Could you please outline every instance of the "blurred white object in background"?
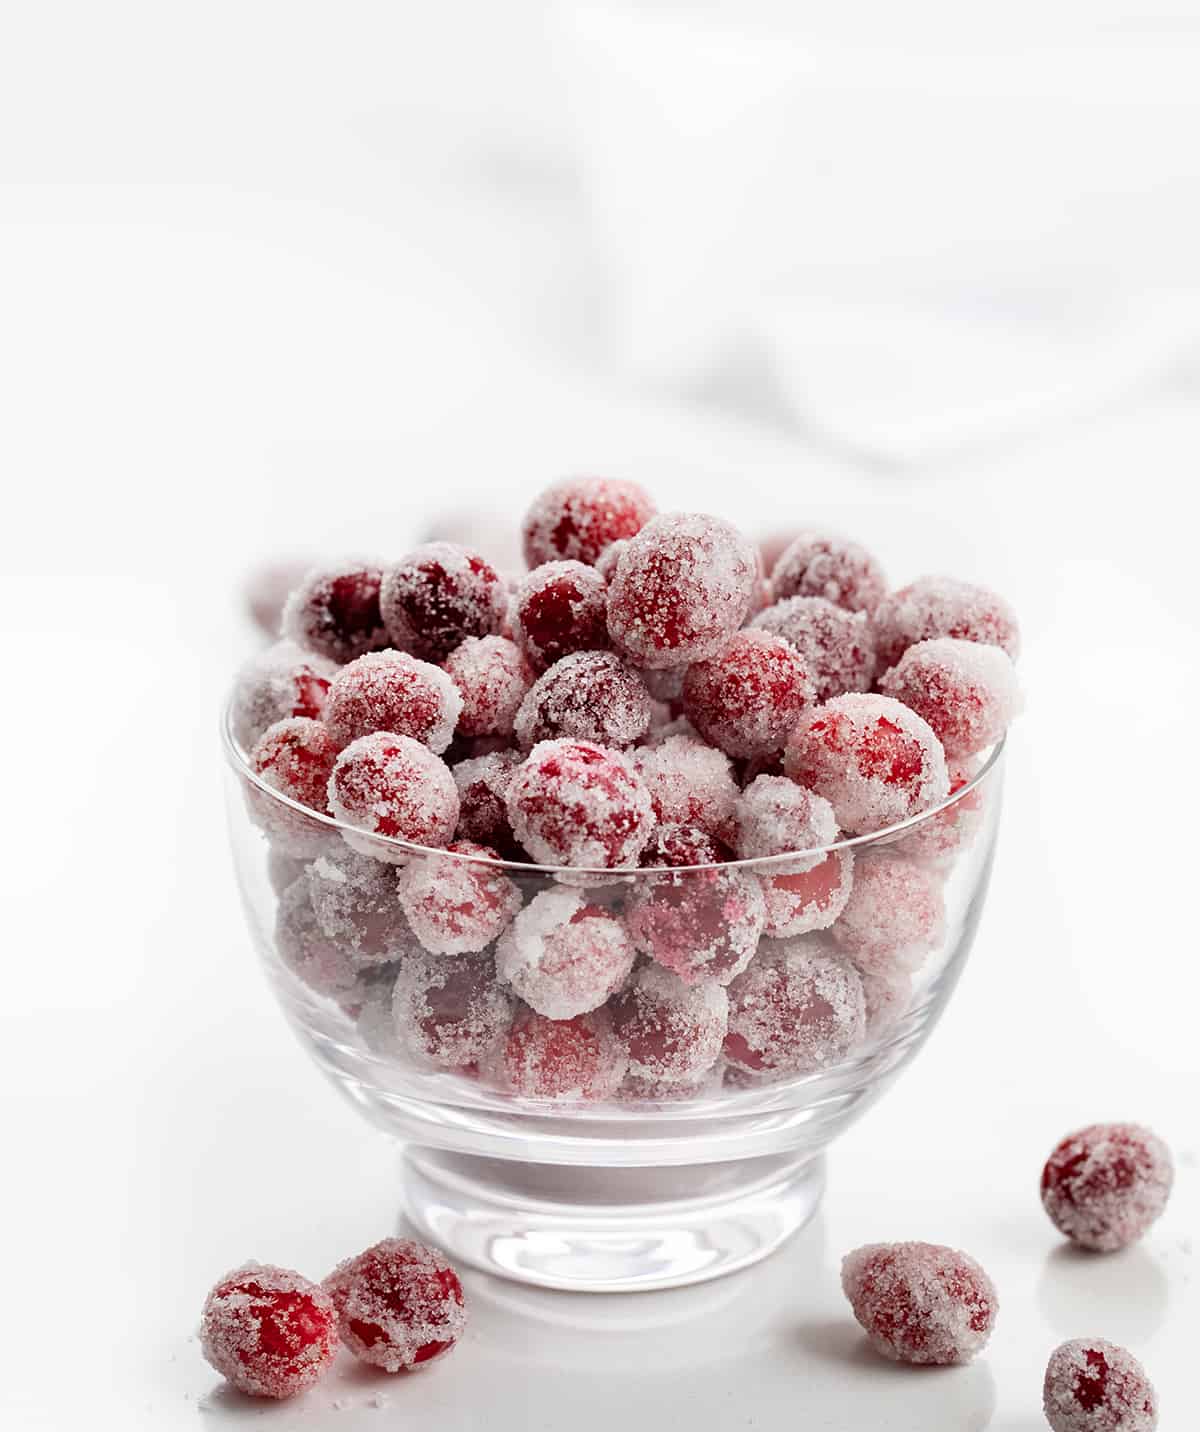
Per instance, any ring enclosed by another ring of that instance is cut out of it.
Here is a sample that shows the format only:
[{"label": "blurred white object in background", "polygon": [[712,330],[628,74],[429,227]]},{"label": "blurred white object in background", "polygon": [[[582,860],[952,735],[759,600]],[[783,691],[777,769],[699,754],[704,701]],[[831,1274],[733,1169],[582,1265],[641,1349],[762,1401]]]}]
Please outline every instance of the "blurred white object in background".
[{"label": "blurred white object in background", "polygon": [[561,71],[579,134],[592,213],[616,280],[618,362],[632,376],[736,403],[747,397],[862,451],[899,460],[918,459],[1088,409],[1159,375],[1200,335],[1200,85],[1200,11],[1191,3],[1169,14],[1111,0],[1085,7],[1062,0],[1005,7],[1003,27],[991,32],[979,13],[931,0],[901,7],[865,0],[831,9],[808,4],[567,0],[560,12]]}]

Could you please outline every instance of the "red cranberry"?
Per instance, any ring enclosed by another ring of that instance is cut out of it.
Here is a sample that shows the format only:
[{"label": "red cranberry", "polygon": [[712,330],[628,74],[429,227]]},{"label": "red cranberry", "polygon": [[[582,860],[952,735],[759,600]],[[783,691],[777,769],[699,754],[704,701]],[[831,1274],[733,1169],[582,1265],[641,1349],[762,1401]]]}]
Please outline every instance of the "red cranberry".
[{"label": "red cranberry", "polygon": [[513,597],[511,611],[514,640],[536,671],[542,671],[573,652],[603,650],[609,647],[606,610],[606,582],[594,568],[577,561],[555,561],[535,568],[520,581]]},{"label": "red cranberry", "polygon": [[205,1359],[233,1385],[249,1395],[279,1399],[290,1397],[316,1383],[332,1366],[337,1346],[337,1313],[326,1291],[291,1270],[250,1262],[228,1274],[210,1291],[201,1316],[200,1343]]},{"label": "red cranberry", "polygon": [[486,560],[470,550],[448,542],[433,542],[417,548],[383,575],[380,599],[383,618],[393,646],[430,662],[441,663],[467,638],[499,634],[507,612],[508,596],[504,581]]},{"label": "red cranberry", "polygon": [[371,651],[381,650],[389,644],[380,609],[381,568],[375,564],[347,560],[313,568],[286,601],[282,622],[284,634],[303,647],[339,663],[344,663]]},{"label": "red cranberry", "polygon": [[1166,1207],[1173,1181],[1173,1166],[1170,1151],[1160,1138],[1140,1125],[1124,1123],[1090,1125],[1064,1138],[1053,1151],[1043,1170],[1041,1185],[1042,1204],[1057,1229],[1076,1244],[1093,1251],[1114,1251],[1139,1240]]},{"label": "red cranberry", "polygon": [[635,535],[655,513],[654,504],[644,489],[634,482],[600,478],[579,478],[560,481],[541,493],[527,512],[522,525],[525,559],[531,568],[559,559],[570,559],[593,565],[612,542]]}]

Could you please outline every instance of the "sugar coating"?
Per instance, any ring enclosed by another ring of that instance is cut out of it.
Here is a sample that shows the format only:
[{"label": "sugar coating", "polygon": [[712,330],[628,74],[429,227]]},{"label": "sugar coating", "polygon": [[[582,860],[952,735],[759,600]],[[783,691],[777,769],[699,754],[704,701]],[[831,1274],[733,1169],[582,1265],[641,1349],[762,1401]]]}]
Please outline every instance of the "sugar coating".
[{"label": "sugar coating", "polygon": [[741,625],[750,606],[757,570],[757,556],[751,544],[727,522],[707,515],[675,513],[653,518],[629,543],[620,556],[608,587],[608,628],[615,645],[642,666],[657,668],[678,666],[711,657]]},{"label": "sugar coating", "polygon": [[331,1368],[338,1346],[337,1313],[329,1294],[294,1271],[250,1261],[224,1276],[209,1293],[200,1319],[200,1348],[207,1361],[236,1388],[250,1395],[284,1400],[314,1384]]},{"label": "sugar coating", "polygon": [[639,881],[628,903],[626,921],[636,949],[677,975],[687,985],[710,981],[726,985],[748,964],[754,954],[765,923],[765,902],[758,879],[733,867],[675,871]]},{"label": "sugar coating", "polygon": [[539,742],[514,774],[506,795],[506,808],[515,836],[537,862],[581,867],[610,868],[635,864],[654,824],[650,794],[639,775],[618,751],[589,742],[562,739]]},{"label": "sugar coating", "polygon": [[596,569],[578,561],[552,561],[535,568],[521,579],[514,592],[509,610],[514,640],[536,672],[541,672],[572,652],[607,649],[609,645],[606,612],[606,580]]},{"label": "sugar coating", "polygon": [[938,638],[909,646],[896,665],[880,678],[879,689],[915,710],[929,725],[941,742],[948,758],[961,760],[979,752],[997,741],[1021,709],[1022,699],[1013,662],[1000,647],[952,638]]},{"label": "sugar coating", "polygon": [[380,610],[381,565],[354,557],[313,567],[287,599],[282,614],[282,633],[301,647],[340,664],[390,645]]},{"label": "sugar coating", "polygon": [[305,717],[289,717],[275,723],[266,730],[256,743],[250,755],[251,767],[264,783],[279,794],[319,812],[327,811],[326,787],[338,751],[328,727],[321,721]]},{"label": "sugar coating", "polygon": [[235,679],[231,708],[231,723],[234,735],[244,751],[249,751],[268,727],[290,716],[320,719],[323,714],[329,685],[337,670],[336,663],[316,654],[305,652],[291,640],[281,640],[243,665]]},{"label": "sugar coating", "polygon": [[838,839],[838,828],[832,805],[827,800],[786,777],[759,775],[742,791],[737,804],[737,855],[743,859],[779,856],[790,852],[810,852],[783,863],[771,862],[770,874],[798,874],[815,868],[825,860],[823,849]]},{"label": "sugar coating", "polygon": [[604,1007],[564,1021],[551,1020],[526,1007],[517,1013],[506,1038],[483,1066],[485,1072],[499,1088],[520,1096],[565,1102],[608,1098],[615,1094],[626,1074],[628,1059],[623,1045],[615,1034],[608,1009]]},{"label": "sugar coating", "polygon": [[[423,845],[442,846],[451,838],[459,816],[459,799],[456,785],[446,765],[423,744],[407,736],[378,732],[356,739],[339,754],[329,781],[329,806],[338,819],[367,833]],[[373,853],[369,843],[365,853]]]},{"label": "sugar coating", "polygon": [[942,746],[926,722],[902,703],[884,695],[853,693],[834,698],[805,715],[790,735],[783,760],[787,775],[831,801],[840,829],[854,835],[871,833],[905,820],[941,802],[949,792],[949,776]]},{"label": "sugar coating", "polygon": [[828,929],[841,917],[849,901],[853,885],[855,864],[853,850],[846,848],[828,852],[815,866],[798,871],[787,870],[775,874],[775,863],[758,873],[765,901],[765,934],[776,938],[792,937]]},{"label": "sugar coating", "polygon": [[480,555],[456,543],[438,541],[421,545],[384,573],[380,593],[380,609],[392,646],[430,662],[442,662],[467,638],[499,634],[505,619],[508,605],[508,588],[495,569]]},{"label": "sugar coating", "polygon": [[733,1065],[756,1076],[779,1077],[811,1073],[839,1062],[864,1040],[865,1006],[861,979],[851,963],[831,953],[820,943],[798,940],[765,945],[756,959],[729,986],[729,1023],[724,1045],[725,1058]]},{"label": "sugar coating", "polygon": [[341,841],[321,853],[305,870],[314,916],[323,933],[342,947],[356,967],[385,963],[400,957],[412,948],[413,940],[397,899],[395,868],[351,849]]},{"label": "sugar coating", "polygon": [[842,1286],[857,1320],[867,1333],[873,1347],[886,1358],[916,1364],[952,1365],[970,1362],[986,1345],[994,1325],[998,1303],[995,1287],[983,1268],[965,1253],[943,1246],[920,1242],[865,1245],[847,1254],[842,1263]]},{"label": "sugar coating", "polygon": [[1095,1251],[1111,1252],[1137,1241],[1160,1216],[1170,1196],[1174,1174],[1169,1147],[1149,1129],[1131,1122],[1090,1125],[1062,1139],[1044,1166],[1041,1183],[1042,1204],[1057,1229],[1079,1246]]},{"label": "sugar coating", "polygon": [[1000,596],[984,587],[949,577],[925,576],[882,599],[872,617],[881,671],[893,667],[912,644],[946,636],[1002,647],[1014,661],[1019,656],[1020,638],[1016,617],[1010,605]]},{"label": "sugar coating", "polygon": [[1154,1432],[1158,1425],[1158,1395],[1142,1364],[1127,1349],[1100,1338],[1082,1338],[1063,1343],[1049,1357],[1043,1385],[1043,1410],[1052,1432]]},{"label": "sugar coating", "polygon": [[802,713],[813,704],[813,688],[799,651],[783,638],[766,632],[749,629],[735,633],[713,656],[688,666],[683,687],[683,709],[699,734],[731,756],[743,758],[761,757],[779,750]]},{"label": "sugar coating", "polygon": [[504,1038],[512,1019],[514,1001],[497,981],[492,959],[471,955],[431,955],[420,951],[400,964],[393,987],[391,1010],[394,1034],[408,1054],[420,1064],[441,1069],[463,1069],[477,1064]]},{"label": "sugar coating", "polygon": [[531,569],[550,561],[567,558],[594,565],[612,542],[632,537],[656,513],[654,502],[639,484],[623,480],[584,477],[561,480],[541,492],[531,505],[522,522],[522,543],[527,564]]},{"label": "sugar coating", "polygon": [[662,966],[652,963],[642,966],[612,1004],[613,1024],[628,1053],[628,1076],[643,1082],[640,1097],[656,1097],[645,1093],[646,1086],[659,1091],[664,1086],[681,1084],[692,1090],[719,1059],[728,1024],[729,1001],[724,987],[711,981],[689,986]]},{"label": "sugar coating", "polygon": [[497,853],[489,847],[466,841],[456,841],[447,846],[448,856],[415,856],[396,874],[396,893],[411,928],[424,949],[435,954],[462,954],[482,951],[504,931],[521,907],[521,894],[515,883],[502,870],[470,859],[497,860]]},{"label": "sugar coating", "polygon": [[874,635],[866,613],[847,610],[819,596],[792,596],[772,604],[753,618],[751,628],[772,633],[788,641],[799,653],[813,688],[814,700],[819,703],[843,693],[870,690],[878,669]]},{"label": "sugar coating", "polygon": [[527,751],[541,741],[565,737],[621,748],[631,745],[648,731],[651,717],[651,699],[640,676],[611,651],[581,651],[564,657],[542,674],[528,691],[517,714],[514,729],[518,744]]},{"label": "sugar coating", "polygon": [[312,906],[307,875],[301,875],[282,893],[276,912],[274,931],[275,948],[282,962],[292,973],[317,994],[339,1001],[356,993],[361,962],[351,947],[328,936],[319,924]]},{"label": "sugar coating", "polygon": [[809,529],[797,534],[775,562],[769,577],[773,603],[795,596],[820,597],[851,612],[872,612],[887,593],[886,576],[878,560],[857,542],[837,534]]},{"label": "sugar coating", "polygon": [[468,1319],[462,1287],[456,1272],[438,1251],[410,1239],[390,1238],[339,1264],[323,1283],[337,1310],[341,1340],[358,1359],[392,1373],[425,1367],[450,1351],[463,1333]]},{"label": "sugar coating", "polygon": [[933,868],[941,870],[948,868],[956,856],[969,847],[982,827],[986,810],[987,792],[983,785],[966,792],[962,790],[977,774],[978,762],[969,760],[948,762],[951,803],[919,821],[888,849],[896,853],[927,863]]},{"label": "sugar coating", "polygon": [[731,861],[735,854],[722,842],[700,827],[675,824],[657,825],[641,856],[641,866],[647,870],[660,867],[677,868],[715,864]]},{"label": "sugar coating", "polygon": [[660,823],[698,826],[730,845],[736,838],[737,809],[740,793],[729,757],[694,735],[676,734],[664,737],[653,746],[639,748],[632,753],[633,763],[649,792],[655,816]]},{"label": "sugar coating", "polygon": [[446,658],[444,669],[459,692],[462,702],[456,731],[463,736],[511,736],[516,713],[533,680],[533,674],[515,642],[499,636],[469,637]]},{"label": "sugar coating", "polygon": [[829,931],[836,946],[865,971],[915,970],[940,941],[944,926],[944,903],[941,882],[931,870],[905,858],[881,853],[860,854],[856,862],[852,889],[843,911]]},{"label": "sugar coating", "polygon": [[326,708],[326,723],[340,748],[363,736],[382,731],[419,740],[438,755],[450,745],[464,701],[450,676],[440,668],[401,651],[389,650],[365,655],[341,668],[330,687]]},{"label": "sugar coating", "polygon": [[460,795],[460,810],[456,839],[472,840],[504,851],[510,847],[514,838],[509,824],[505,802],[508,786],[522,758],[519,752],[510,749],[460,761],[450,769]]},{"label": "sugar coating", "polygon": [[895,1025],[908,1010],[912,1002],[913,986],[911,974],[902,969],[886,969],[881,971],[860,970],[864,993],[866,1017],[866,1033],[869,1038],[879,1038]]},{"label": "sugar coating", "polygon": [[554,1020],[565,1020],[598,1008],[626,981],[637,955],[621,918],[589,902],[584,891],[555,887],[536,894],[501,938],[496,949],[496,973],[536,1012]]}]

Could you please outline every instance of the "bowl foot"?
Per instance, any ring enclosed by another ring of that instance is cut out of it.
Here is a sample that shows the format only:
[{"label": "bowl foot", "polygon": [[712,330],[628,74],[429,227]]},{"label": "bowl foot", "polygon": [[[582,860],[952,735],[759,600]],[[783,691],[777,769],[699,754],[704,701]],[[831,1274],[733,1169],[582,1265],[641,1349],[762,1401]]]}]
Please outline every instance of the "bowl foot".
[{"label": "bowl foot", "polygon": [[808,1222],[818,1208],[825,1184],[824,1157],[790,1154],[725,1163],[661,1168],[597,1168],[529,1163],[459,1154],[409,1145],[403,1154],[404,1212],[421,1234],[453,1256],[486,1272],[538,1286],[578,1291],[621,1292],[669,1288],[718,1278],[763,1259]]}]

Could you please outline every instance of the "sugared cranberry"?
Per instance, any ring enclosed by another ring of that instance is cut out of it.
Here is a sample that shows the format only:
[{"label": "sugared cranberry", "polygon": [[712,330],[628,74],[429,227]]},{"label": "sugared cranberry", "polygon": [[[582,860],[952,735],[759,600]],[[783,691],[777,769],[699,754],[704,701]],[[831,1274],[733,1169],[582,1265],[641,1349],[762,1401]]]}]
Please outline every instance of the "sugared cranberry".
[{"label": "sugared cranberry", "polygon": [[1043,1409],[1052,1432],[1154,1432],[1158,1425],[1158,1401],[1156,1391],[1140,1362],[1123,1347],[1096,1337],[1068,1341],[1057,1348],[1048,1360],[1043,1387]]},{"label": "sugared cranberry", "polygon": [[517,1014],[507,1036],[486,1068],[500,1088],[525,1097],[564,1101],[609,1098],[619,1089],[627,1068],[627,1054],[613,1030],[608,1009],[604,1008],[567,1020],[551,1020],[527,1008]]},{"label": "sugared cranberry", "polygon": [[313,1385],[330,1369],[337,1351],[337,1312],[326,1291],[291,1270],[250,1262],[226,1275],[208,1294],[201,1317],[200,1346],[207,1361],[231,1384],[249,1395],[285,1399]]},{"label": "sugared cranberry", "polygon": [[322,718],[329,686],[337,670],[336,664],[321,656],[304,652],[291,641],[280,641],[244,665],[236,677],[231,710],[231,721],[234,735],[244,750],[249,751],[268,727],[290,717]]},{"label": "sugared cranberry", "polygon": [[[785,777],[762,775],[750,782],[743,792],[738,805],[738,855],[744,859],[764,859],[764,864],[758,871],[766,903],[766,934],[776,937],[794,936],[829,927],[839,917],[849,897],[853,873],[853,856],[849,849],[822,853],[822,848],[833,843],[839,836],[833,810],[826,800]],[[775,858],[796,851],[809,853],[782,860]]]},{"label": "sugared cranberry", "polygon": [[765,910],[762,890],[756,878],[733,867],[682,871],[647,876],[638,882],[627,907],[626,922],[637,949],[680,977],[688,986],[711,980],[727,985],[752,959],[764,928]]},{"label": "sugared cranberry", "polygon": [[983,1349],[993,1329],[998,1303],[995,1287],[982,1267],[965,1253],[943,1246],[920,1242],[867,1245],[847,1254],[842,1263],[842,1286],[854,1313],[876,1350],[889,1359],[917,1364],[951,1365],[969,1362]]},{"label": "sugared cranberry", "polygon": [[396,876],[398,898],[414,934],[425,950],[437,954],[462,954],[482,951],[500,935],[521,907],[521,895],[516,885],[500,868],[483,862],[499,859],[492,848],[465,841],[457,841],[447,846],[447,856],[414,857]]},{"label": "sugared cranberry", "polygon": [[944,868],[973,841],[983,823],[987,794],[985,785],[979,785],[968,791],[963,788],[975,777],[977,762],[951,762],[948,767],[950,803],[914,824],[890,849],[909,858],[928,863],[935,868]]},{"label": "sugared cranberry", "polygon": [[784,762],[787,775],[831,801],[840,829],[854,835],[874,832],[907,819],[939,803],[949,792],[949,777],[942,745],[924,720],[892,697],[869,694],[849,694],[834,698],[803,717],[788,739]]},{"label": "sugared cranberry", "polygon": [[392,866],[356,852],[338,840],[307,867],[307,878],[314,915],[323,933],[352,955],[356,964],[381,964],[399,958],[412,948],[413,940],[396,897],[396,875]]},{"label": "sugared cranberry", "polygon": [[724,988],[712,981],[690,986],[664,968],[653,963],[642,966],[612,1004],[613,1025],[628,1054],[630,1075],[653,1086],[682,1084],[693,1088],[720,1055],[728,1021],[728,997]]},{"label": "sugared cranberry", "polygon": [[319,721],[304,717],[293,717],[276,722],[259,738],[250,756],[250,765],[263,781],[279,794],[319,812],[327,811],[326,789],[337,752],[337,748],[326,725]]},{"label": "sugared cranberry", "polygon": [[700,827],[677,824],[657,825],[642,854],[640,862],[643,868],[650,869],[663,867],[677,868],[718,864],[734,859],[733,852],[722,842]]},{"label": "sugared cranberry", "polygon": [[1042,1205],[1057,1229],[1076,1244],[1094,1251],[1115,1251],[1140,1239],[1165,1208],[1173,1183],[1173,1165],[1169,1149],[1161,1139],[1143,1126],[1127,1123],[1091,1124],[1063,1139],[1049,1157],[1041,1178]]},{"label": "sugared cranberry", "polygon": [[683,685],[683,711],[699,733],[733,757],[763,757],[781,749],[791,729],[813,701],[813,689],[801,657],[790,643],[765,631],[745,630],[736,633],[715,655],[689,665]]},{"label": "sugared cranberry", "polygon": [[390,1237],[338,1265],[323,1283],[337,1311],[341,1339],[358,1359],[390,1372],[422,1368],[450,1351],[463,1333],[467,1317],[462,1286],[456,1273],[439,1252],[412,1240]]},{"label": "sugared cranberry", "polygon": [[524,699],[515,721],[515,733],[518,743],[527,751],[539,742],[563,737],[586,740],[610,747],[628,747],[648,730],[651,714],[651,699],[639,675],[609,651],[586,651],[566,656],[538,678]]},{"label": "sugared cranberry", "polygon": [[542,492],[531,505],[521,525],[527,566],[533,568],[547,562],[565,558],[593,565],[612,542],[635,535],[655,513],[654,502],[639,484],[629,481],[599,478],[576,478],[559,481]]},{"label": "sugared cranberry", "polygon": [[493,736],[509,737],[512,733],[514,718],[534,677],[520,651],[512,641],[498,636],[466,639],[446,660],[443,667],[460,694],[462,705],[458,718],[457,732],[469,737]]},{"label": "sugared cranberry", "polygon": [[344,663],[371,651],[381,650],[390,644],[380,611],[381,568],[376,564],[352,560],[314,567],[289,597],[283,611],[282,628],[285,635],[307,650],[315,652],[338,663]]},{"label": "sugared cranberry", "polygon": [[606,615],[606,581],[594,568],[577,561],[555,561],[539,566],[522,578],[515,591],[510,608],[514,640],[536,671],[543,671],[572,652],[605,650],[609,645]]},{"label": "sugared cranberry", "polygon": [[895,1025],[907,1011],[912,1001],[913,985],[911,974],[902,969],[887,969],[877,972],[861,972],[865,1002],[867,1036],[872,1039],[879,1038]]},{"label": "sugared cranberry", "polygon": [[450,770],[460,795],[460,811],[456,838],[491,846],[507,854],[511,852],[514,842],[505,802],[508,786],[522,758],[518,751],[505,750],[457,762]]},{"label": "sugared cranberry", "polygon": [[623,538],[610,543],[596,560],[595,569],[606,582],[610,581],[622,553],[628,545],[628,538]]},{"label": "sugared cranberry", "polygon": [[401,962],[394,981],[391,1010],[395,1033],[404,1049],[421,1064],[443,1069],[462,1069],[477,1064],[503,1039],[511,1021],[514,1001],[497,981],[492,960],[472,955],[431,955],[419,951]]},{"label": "sugared cranberry", "polygon": [[380,597],[381,612],[393,646],[430,662],[442,662],[467,638],[499,634],[507,612],[508,594],[504,581],[485,559],[466,548],[447,542],[432,542],[418,548],[384,573]]},{"label": "sugared cranberry", "polygon": [[[407,736],[379,732],[359,738],[344,749],[337,758],[329,784],[330,808],[339,819],[371,836],[380,836],[427,846],[442,846],[451,838],[459,816],[458,790],[447,766],[423,744]],[[365,853],[382,856],[385,852],[368,841],[362,847]]]},{"label": "sugared cranberry", "polygon": [[568,889],[546,889],[535,896],[500,939],[496,952],[497,974],[536,1012],[554,1020],[566,1020],[598,1008],[625,982],[637,956],[621,918],[589,902],[584,892]]},{"label": "sugared cranberry", "polygon": [[749,542],[729,524],[717,518],[698,514],[668,514],[653,519],[632,539],[621,554],[608,588],[608,628],[615,645],[640,665],[650,668],[679,666],[714,655],[741,625],[750,606],[757,570],[757,555]]},{"label": "sugared cranberry", "polygon": [[775,562],[770,575],[772,601],[778,602],[793,596],[821,597],[851,612],[871,612],[888,591],[886,577],[877,559],[858,543],[839,535],[808,530],[797,535]]},{"label": "sugared cranberry", "polygon": [[400,651],[389,650],[365,655],[342,668],[331,685],[326,708],[326,723],[340,748],[360,737],[376,732],[388,732],[420,741],[438,754],[449,746],[462,706],[462,698],[450,677],[440,668]]},{"label": "sugared cranberry", "polygon": [[909,647],[923,641],[947,637],[1000,646],[1014,661],[1019,653],[1020,640],[1017,622],[1011,607],[1003,598],[983,587],[948,577],[924,577],[887,596],[878,605],[872,617],[881,671],[894,666]]},{"label": "sugared cranberry", "polygon": [[997,741],[1020,708],[1021,698],[1013,662],[1000,647],[952,638],[938,638],[909,646],[897,664],[882,677],[878,688],[916,711],[935,732],[950,759],[964,759]]},{"label": "sugared cranberry", "polygon": [[653,745],[637,749],[631,759],[650,793],[655,816],[660,823],[698,826],[726,844],[733,844],[736,838],[736,812],[740,793],[729,757],[694,735],[680,734],[669,736]]},{"label": "sugared cranberry", "polygon": [[275,949],[286,968],[316,994],[340,1003],[354,995],[362,964],[352,946],[328,935],[318,922],[312,905],[308,877],[302,874],[282,893],[276,912],[274,932]]},{"label": "sugared cranberry", "polygon": [[[766,910],[765,933],[776,938],[791,937],[827,929],[835,924],[846,908],[853,887],[854,859],[852,851],[847,848],[828,852],[815,866],[802,870],[784,869],[782,873],[774,873],[776,861],[768,862],[758,873],[763,889]],[[793,862],[781,862],[781,866],[790,866]]]},{"label": "sugared cranberry", "polygon": [[812,685],[815,701],[822,702],[843,693],[869,691],[878,669],[874,639],[866,613],[848,611],[821,597],[794,596],[775,603],[758,614],[750,624],[753,629],[767,631],[788,641],[798,652]]},{"label": "sugared cranberry", "polygon": [[514,774],[506,795],[506,808],[514,834],[537,862],[603,869],[635,864],[654,824],[650,796],[641,779],[618,752],[589,742],[563,739],[540,742]]},{"label": "sugared cranberry", "polygon": [[940,941],[943,932],[944,906],[941,883],[925,866],[891,854],[869,853],[856,858],[852,890],[841,914],[831,928],[830,935],[839,949],[865,970],[880,972],[895,969],[914,970]]}]

